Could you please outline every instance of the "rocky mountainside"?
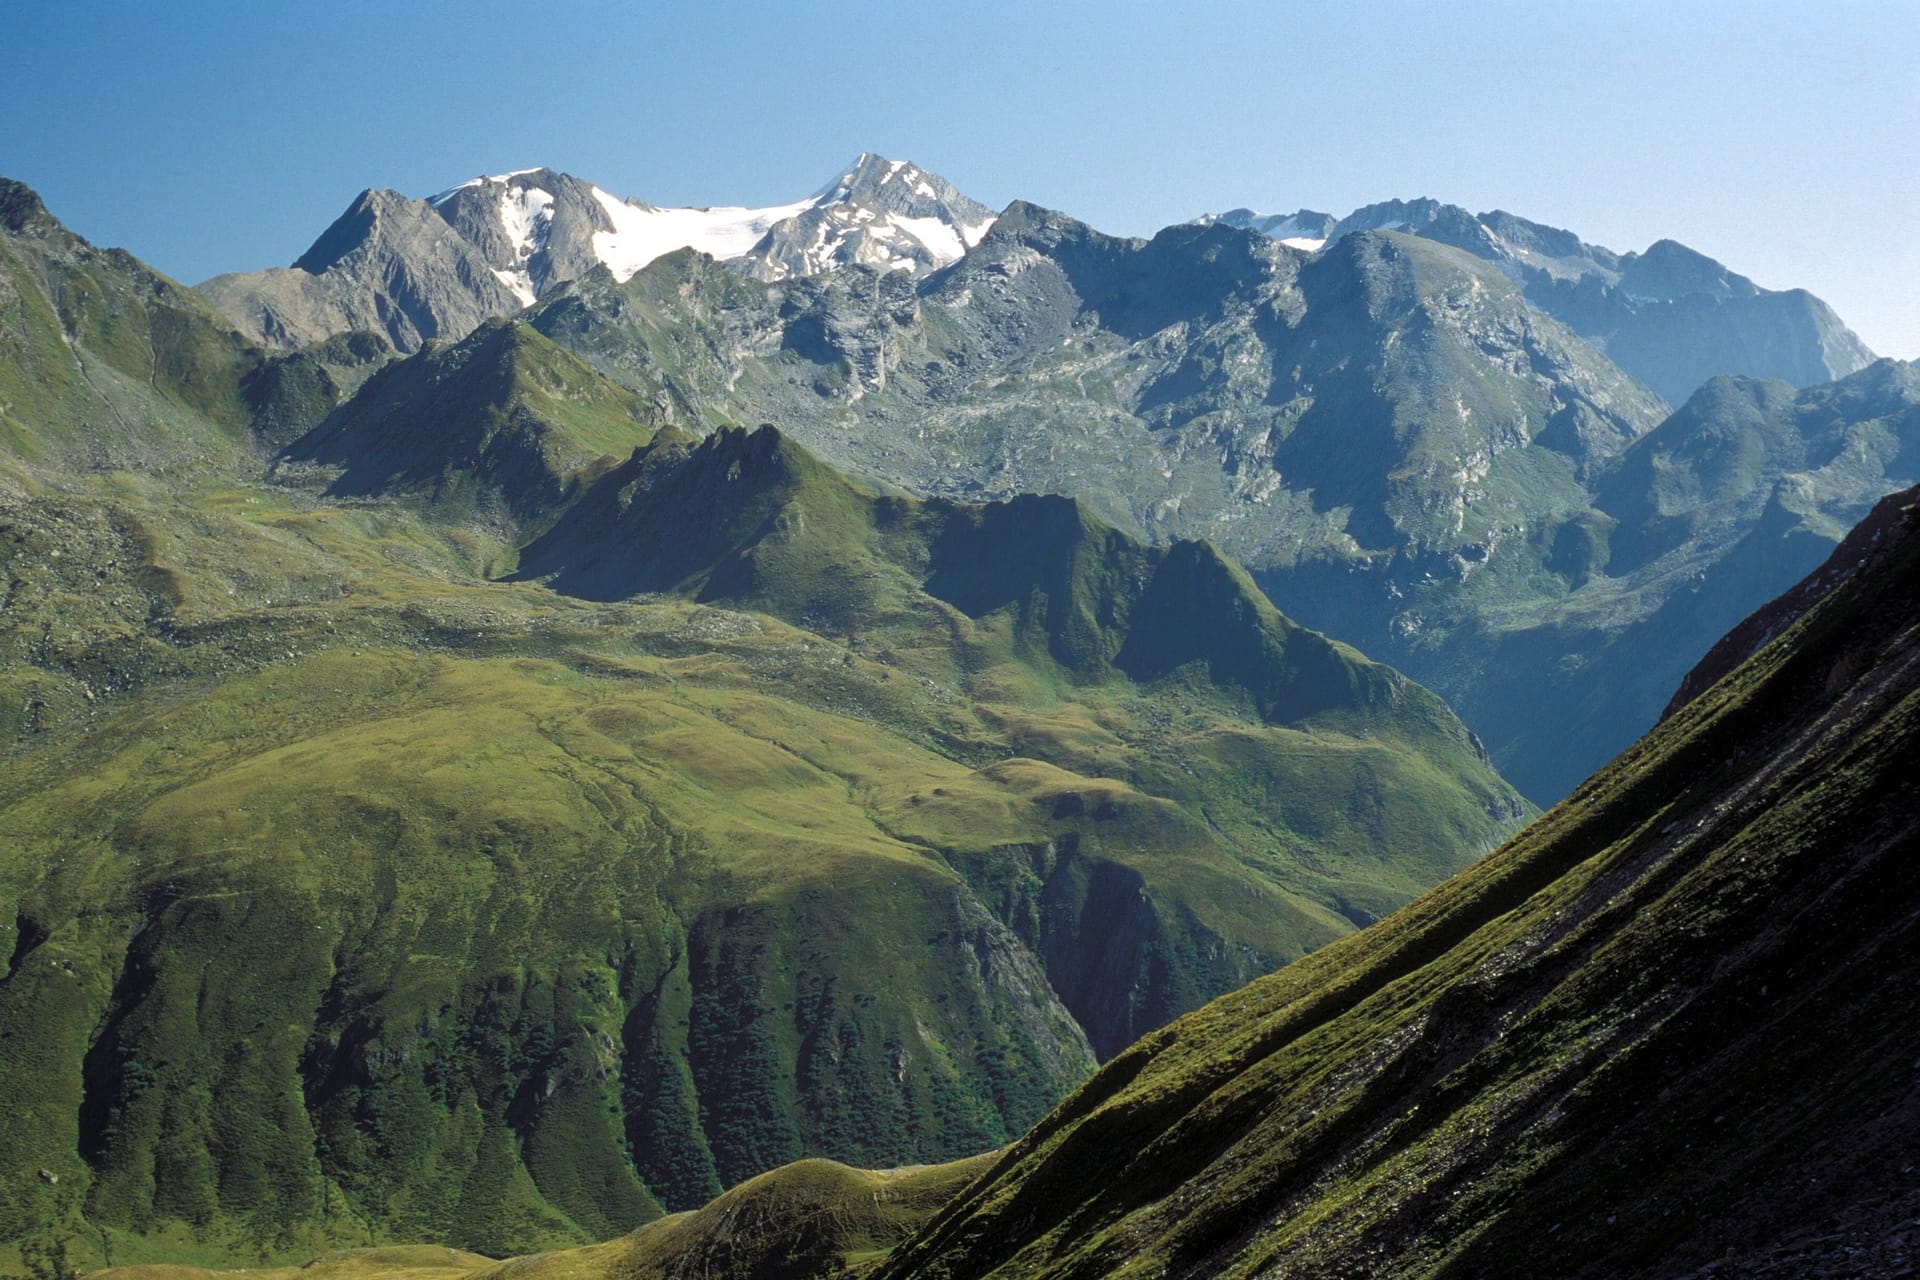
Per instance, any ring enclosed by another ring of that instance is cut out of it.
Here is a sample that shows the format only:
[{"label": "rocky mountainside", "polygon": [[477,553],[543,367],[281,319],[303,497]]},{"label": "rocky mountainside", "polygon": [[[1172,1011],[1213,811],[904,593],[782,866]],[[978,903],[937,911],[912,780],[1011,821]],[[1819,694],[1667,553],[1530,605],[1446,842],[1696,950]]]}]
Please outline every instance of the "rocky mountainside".
[{"label": "rocky mountainside", "polygon": [[[1445,704],[1401,675],[1286,619],[1211,545],[1149,546],[1069,499],[930,502],[850,479],[773,428],[684,432],[676,383],[637,395],[529,327],[499,321],[391,364],[372,334],[270,357],[132,258],[91,250],[16,196],[6,246],[25,315],[78,299],[27,356],[135,357],[117,418],[28,419],[0,459],[0,732],[0,1087],[16,1121],[0,1128],[0,1271],[140,1260],[258,1262],[352,1243],[441,1239],[499,1254],[605,1237],[810,1154],[884,1167],[968,1155],[1005,1143],[1138,1034],[1380,917],[1497,844],[1528,812]],[[96,335],[192,334],[186,362]],[[688,253],[664,264],[721,271],[745,297],[785,289]]]},{"label": "rocky mountainside", "polygon": [[865,153],[811,198],[768,208],[665,208],[615,197],[584,180],[543,168],[476,178],[424,201],[389,191],[365,191],[291,268],[219,276],[199,287],[248,336],[269,346],[300,347],[358,328],[382,332],[400,351],[416,351],[427,339],[459,340],[486,319],[511,315],[561,283],[604,265],[620,281],[667,252],[690,247],[728,261],[763,281],[816,273],[851,264],[923,274],[959,258],[992,225],[993,212],[917,166]]},{"label": "rocky mountainside", "polygon": [[[1447,692],[1523,789],[1543,803],[1565,792],[1597,754],[1621,749],[1655,719],[1707,642],[1821,562],[1882,495],[1920,479],[1920,367],[1882,360],[1838,383],[1802,389],[1744,378],[1713,379],[1667,421],[1615,458],[1590,486],[1591,507],[1556,533],[1548,565],[1567,578],[1569,593],[1542,608],[1488,612],[1464,624],[1475,638],[1457,640],[1461,674],[1448,676],[1384,643],[1374,647]],[[1383,629],[1346,633],[1357,644],[1388,633]]]},{"label": "rocky mountainside", "polygon": [[[759,287],[690,254],[665,259],[625,282],[590,277],[541,302],[528,321],[697,431],[732,422],[778,421],[833,464],[918,492],[976,498],[1028,491],[1070,493],[1113,522],[1154,540],[1205,536],[1248,565],[1271,595],[1304,621],[1387,659],[1443,693],[1487,742],[1502,770],[1539,803],[1549,803],[1651,724],[1682,673],[1726,627],[1802,574],[1881,494],[1913,480],[1907,367],[1887,361],[1807,399],[1829,408],[1769,425],[1715,385],[1677,414],[1525,299],[1520,289],[1481,257],[1405,232],[1357,232],[1312,255],[1230,226],[1170,228],[1150,242],[1119,240],[1033,206],[1015,205],[966,259],[923,281],[853,271]],[[1717,480],[1688,481],[1692,453],[1667,444],[1711,418],[1707,433],[1746,460]],[[1786,507],[1767,516],[1775,486]]]},{"label": "rocky mountainside", "polygon": [[1314,234],[1297,229],[1290,216],[1275,218],[1238,210],[1217,219],[1279,237],[1315,234],[1328,241],[1362,230],[1397,230],[1446,243],[1492,262],[1524,289],[1527,300],[1606,352],[1611,360],[1676,405],[1712,376],[1731,373],[1784,381],[1799,387],[1836,380],[1865,367],[1875,356],[1824,302],[1804,290],[1773,291],[1762,288],[1710,258],[1672,240],[1660,240],[1641,253],[1620,253],[1581,241],[1575,234],[1499,211],[1475,215],[1458,206],[1422,199],[1389,201],[1363,207]]}]

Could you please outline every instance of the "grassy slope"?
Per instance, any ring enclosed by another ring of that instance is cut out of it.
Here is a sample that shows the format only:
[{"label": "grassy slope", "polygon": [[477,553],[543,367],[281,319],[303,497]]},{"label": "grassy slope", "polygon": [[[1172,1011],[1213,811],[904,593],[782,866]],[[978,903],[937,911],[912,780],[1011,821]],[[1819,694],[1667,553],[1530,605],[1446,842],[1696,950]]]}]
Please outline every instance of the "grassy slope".
[{"label": "grassy slope", "polygon": [[1920,650],[1906,603],[1920,574],[1920,540],[1910,527],[1903,546],[1606,769],[1504,850],[1384,923],[1172,1025],[1115,1060],[888,1264],[886,1275],[1337,1274],[1412,1275],[1677,1273],[1724,1255],[1735,1266],[1855,1266],[1845,1255],[1912,1213],[1912,1184],[1901,1171],[1920,1126],[1906,1077],[1915,1050],[1906,1008],[1914,983],[1914,808],[1905,770],[1920,744]]},{"label": "grassy slope", "polygon": [[1013,599],[969,613],[894,581],[921,621],[850,635],[670,598],[603,604],[480,577],[506,550],[459,526],[209,477],[190,485],[112,474],[53,491],[20,474],[6,493],[10,722],[21,746],[0,786],[3,1069],[26,1118],[5,1136],[6,1236],[100,1260],[293,1257],[328,1242],[436,1238],[500,1252],[603,1235],[810,1151],[877,1165],[975,1151],[1016,1135],[1092,1065],[1081,1026],[1109,1047],[1383,912],[1491,841],[1512,798],[1426,696],[1344,654],[1336,663],[1440,721],[1353,706],[1264,724],[1250,698],[1148,651],[1136,681],[1111,665],[1090,682],[1050,659]]},{"label": "grassy slope", "polygon": [[[1920,746],[1920,636],[1907,603],[1920,579],[1920,493],[1909,492],[1892,536],[1783,636],[1712,686],[1501,852],[1380,924],[1183,1018],[1118,1057],[876,1265],[878,1276],[1469,1276],[1485,1274],[1847,1276],[1901,1273],[1920,1196],[1910,1160],[1920,1121],[1911,1086],[1916,941],[1915,805],[1908,767]],[[598,1277],[697,1274],[709,1237],[634,1267],[634,1239],[508,1265],[493,1273]],[[825,1256],[818,1217],[776,1223],[775,1254]]]},{"label": "grassy slope", "polygon": [[354,398],[284,450],[280,461],[313,463],[338,469],[328,491],[340,497],[412,491],[430,497],[444,510],[497,501],[518,517],[535,519],[568,497],[576,486],[650,438],[650,412],[639,398],[592,372],[578,359],[523,325],[491,320],[455,346],[434,345],[377,373]]},{"label": "grassy slope", "polygon": [[[431,1245],[343,1251],[297,1267],[248,1272],[272,1280],[574,1280],[615,1274],[633,1280],[700,1277],[704,1280],[802,1280],[806,1277],[863,1273],[953,1197],[992,1162],[992,1153],[948,1164],[866,1172],[821,1159],[797,1162],[751,1179],[696,1211],[675,1214],[607,1243],[500,1262]],[[169,1265],[136,1265],[96,1273],[100,1280],[208,1280],[226,1273]]]},{"label": "grassy slope", "polygon": [[0,443],[16,458],[81,465],[159,468],[232,460],[246,449],[250,412],[241,387],[267,358],[247,344],[198,296],[118,250],[98,250],[59,226],[29,189],[0,178]]}]

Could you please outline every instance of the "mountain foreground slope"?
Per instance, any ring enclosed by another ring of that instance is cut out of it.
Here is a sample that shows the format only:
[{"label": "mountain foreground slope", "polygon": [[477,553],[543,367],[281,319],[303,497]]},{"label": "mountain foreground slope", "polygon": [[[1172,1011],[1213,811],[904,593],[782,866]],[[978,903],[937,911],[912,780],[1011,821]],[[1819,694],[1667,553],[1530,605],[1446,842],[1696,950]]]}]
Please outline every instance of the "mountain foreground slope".
[{"label": "mountain foreground slope", "polygon": [[[1282,617],[1233,562],[1201,542],[1150,548],[1061,497],[981,504],[912,499],[848,479],[774,429],[682,433],[655,397],[623,389],[524,325],[495,324],[388,365],[371,335],[270,356],[169,281],[69,236],[34,206],[3,236],[21,307],[48,318],[23,358],[135,358],[114,417],[75,374],[71,416],[29,417],[0,461],[0,731],[0,957],[0,1270],[136,1261],[273,1261],[343,1245],[442,1239],[497,1255],[605,1237],[810,1154],[881,1166],[969,1155],[1005,1143],[1138,1034],[1379,917],[1494,846],[1527,811],[1444,704],[1408,679]],[[107,344],[89,317],[156,316],[147,300],[174,301],[197,382],[175,384],[164,343]]]},{"label": "mountain foreground slope", "polygon": [[1901,514],[1885,548],[1770,646],[1696,698],[1500,852],[1377,927],[1142,1040],[1042,1124],[881,1269],[884,1275],[1482,1275],[1890,1274],[1908,1259],[1920,1190],[1911,1156],[1920,1126],[1913,1085],[1920,884],[1913,855],[1920,818],[1910,766],[1920,749],[1920,634],[1909,606],[1920,579],[1920,491],[1887,500]]},{"label": "mountain foreground slope", "polygon": [[445,1275],[609,1277],[869,1274],[877,1277],[1338,1276],[1850,1277],[1907,1275],[1920,1240],[1914,1009],[1920,952],[1920,808],[1910,764],[1920,753],[1920,629],[1909,606],[1920,583],[1920,488],[1884,502],[1872,547],[1853,546],[1785,633],[1679,707],[1662,725],[1499,852],[1383,922],[1142,1038],[982,1171],[897,1247],[880,1251],[836,1226],[832,1193],[800,1167],[767,1175],[756,1220],[785,1226],[732,1254],[710,1251],[740,1203],[718,1202],[672,1227],[689,1247],[663,1253],[667,1223],[585,1250],[472,1269],[450,1262]]}]

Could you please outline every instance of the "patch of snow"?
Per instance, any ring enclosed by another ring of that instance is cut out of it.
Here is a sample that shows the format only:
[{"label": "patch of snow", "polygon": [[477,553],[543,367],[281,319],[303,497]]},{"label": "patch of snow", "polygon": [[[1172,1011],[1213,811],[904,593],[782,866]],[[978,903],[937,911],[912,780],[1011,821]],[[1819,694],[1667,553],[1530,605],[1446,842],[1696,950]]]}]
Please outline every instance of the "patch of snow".
[{"label": "patch of snow", "polygon": [[1288,247],[1308,252],[1318,252],[1326,243],[1325,238],[1297,237],[1282,237],[1279,242]]},{"label": "patch of snow", "polygon": [[494,268],[493,273],[499,281],[509,289],[520,302],[522,306],[531,306],[536,300],[536,296],[529,273],[523,269],[511,271]]},{"label": "patch of snow", "polygon": [[996,216],[990,216],[980,222],[971,226],[962,225],[959,229],[960,237],[968,248],[976,247],[985,236],[997,220]]},{"label": "patch of snow", "polygon": [[554,196],[543,189],[530,187],[508,187],[502,192],[499,212],[502,225],[515,250],[516,264],[523,265],[544,244],[553,214]]},{"label": "patch of snow", "polygon": [[737,258],[751,250],[773,225],[815,206],[814,199],[773,207],[658,208],[629,205],[595,186],[591,191],[615,229],[595,233],[592,238],[595,255],[622,283],[653,260],[676,250],[689,247],[719,259]]},{"label": "patch of snow", "polygon": [[892,213],[887,221],[925,246],[937,265],[943,266],[963,256],[967,247],[956,229],[938,217],[911,218]]}]

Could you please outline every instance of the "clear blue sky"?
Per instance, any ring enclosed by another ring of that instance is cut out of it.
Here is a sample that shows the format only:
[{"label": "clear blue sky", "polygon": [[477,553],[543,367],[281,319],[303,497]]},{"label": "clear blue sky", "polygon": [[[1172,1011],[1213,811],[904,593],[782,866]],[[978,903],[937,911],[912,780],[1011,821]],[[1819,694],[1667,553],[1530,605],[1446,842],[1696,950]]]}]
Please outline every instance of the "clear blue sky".
[{"label": "clear blue sky", "polygon": [[1025,197],[1118,233],[1143,234],[1211,208],[1334,211],[1389,197],[1429,195],[1480,210],[1503,207],[1624,251],[1672,236],[1773,287],[1806,286],[1829,300],[1877,352],[1920,358],[1920,1],[1697,0],[1506,3],[998,3],[514,3],[0,0],[0,173],[30,182],[74,229],[101,244],[122,245],[181,280],[290,262],[364,186],[424,195],[473,174],[546,164],[658,204],[774,203],[806,194],[862,149],[917,161],[992,206]]}]

